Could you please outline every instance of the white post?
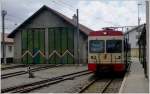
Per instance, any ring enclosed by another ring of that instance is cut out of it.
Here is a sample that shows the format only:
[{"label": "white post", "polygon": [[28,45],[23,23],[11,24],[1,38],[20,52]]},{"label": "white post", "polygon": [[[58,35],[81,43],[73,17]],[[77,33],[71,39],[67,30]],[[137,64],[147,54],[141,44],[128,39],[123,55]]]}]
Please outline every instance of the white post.
[{"label": "white post", "polygon": [[146,60],[147,64],[146,62],[147,66],[146,64],[147,68],[147,75],[149,80],[149,61],[150,63],[149,58],[149,44],[150,46],[149,42],[150,38],[149,39],[150,26],[149,27],[150,23],[150,15],[149,14],[150,8],[149,4],[150,6],[150,1],[147,0],[146,3]]}]

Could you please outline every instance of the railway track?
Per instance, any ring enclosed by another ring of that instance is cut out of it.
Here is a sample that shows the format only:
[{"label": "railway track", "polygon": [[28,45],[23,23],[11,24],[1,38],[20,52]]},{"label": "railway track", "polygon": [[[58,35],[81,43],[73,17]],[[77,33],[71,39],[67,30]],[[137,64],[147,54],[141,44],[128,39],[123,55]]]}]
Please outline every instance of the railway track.
[{"label": "railway track", "polygon": [[8,93],[6,92],[11,93],[26,93],[36,89],[40,88],[54,84],[67,80],[72,79],[76,77],[82,76],[85,75],[92,73],[92,72],[87,71],[89,70],[83,70],[85,71],[76,72],[60,76],[51,78],[44,80],[39,81],[27,84],[16,86],[11,87],[7,88],[1,90],[2,93]]},{"label": "railway track", "polygon": [[14,68],[25,67],[27,65],[16,65],[12,66],[2,67],[1,70],[14,69]]},{"label": "railway track", "polygon": [[[1,75],[1,79],[6,79],[7,78],[16,76],[26,74],[29,72],[27,71],[19,71],[17,72],[9,73]],[[38,71],[50,68],[61,66],[62,65],[49,65],[51,66],[47,66],[37,67],[29,70],[32,72]]]},{"label": "railway track", "polygon": [[[98,80],[99,79],[95,79],[91,81],[90,81],[87,85],[83,86],[84,87],[80,89],[79,93],[104,93],[108,92],[107,89],[111,87],[109,86],[115,83],[112,82],[116,79],[106,79],[108,80],[104,79]],[[111,93],[114,93],[114,91],[112,87],[113,87],[112,85],[111,89]],[[119,88],[121,87],[116,87]],[[116,91],[115,92],[116,94]]]}]

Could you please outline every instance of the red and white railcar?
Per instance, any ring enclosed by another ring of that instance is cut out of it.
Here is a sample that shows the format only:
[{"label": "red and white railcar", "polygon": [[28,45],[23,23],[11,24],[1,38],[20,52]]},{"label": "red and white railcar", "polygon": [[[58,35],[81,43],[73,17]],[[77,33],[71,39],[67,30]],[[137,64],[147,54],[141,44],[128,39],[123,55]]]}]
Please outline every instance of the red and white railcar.
[{"label": "red and white railcar", "polygon": [[105,30],[90,32],[88,39],[88,67],[89,71],[96,72],[102,72],[109,71],[117,73],[124,73],[125,71],[126,66],[124,60],[124,37],[122,32],[120,31],[116,31],[112,29],[103,29]]}]

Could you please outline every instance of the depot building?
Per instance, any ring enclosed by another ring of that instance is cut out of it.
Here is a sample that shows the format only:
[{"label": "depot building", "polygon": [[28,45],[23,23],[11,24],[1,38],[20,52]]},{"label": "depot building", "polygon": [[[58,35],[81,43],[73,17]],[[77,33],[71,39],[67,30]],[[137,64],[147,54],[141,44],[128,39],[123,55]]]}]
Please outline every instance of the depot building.
[{"label": "depot building", "polygon": [[[14,38],[14,47],[15,45],[14,52],[14,61],[15,63],[32,64],[72,64],[77,63],[77,37],[77,33],[76,20],[74,15],[72,20],[71,19],[60,13],[46,6],[43,6],[36,12],[26,20],[19,26],[13,31],[9,34],[8,38]],[[83,25],[79,24],[79,29],[80,33],[79,42],[80,46],[79,49],[80,55],[80,59],[81,63],[86,63],[87,61],[87,41],[88,35],[92,30],[88,28]]]}]

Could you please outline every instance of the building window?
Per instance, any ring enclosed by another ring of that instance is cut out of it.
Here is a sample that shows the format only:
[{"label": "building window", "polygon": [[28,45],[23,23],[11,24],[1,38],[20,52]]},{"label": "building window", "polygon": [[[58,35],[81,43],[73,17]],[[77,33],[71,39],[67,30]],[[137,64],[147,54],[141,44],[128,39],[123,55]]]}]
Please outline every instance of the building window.
[{"label": "building window", "polygon": [[12,52],[12,46],[8,46],[9,52]]}]

